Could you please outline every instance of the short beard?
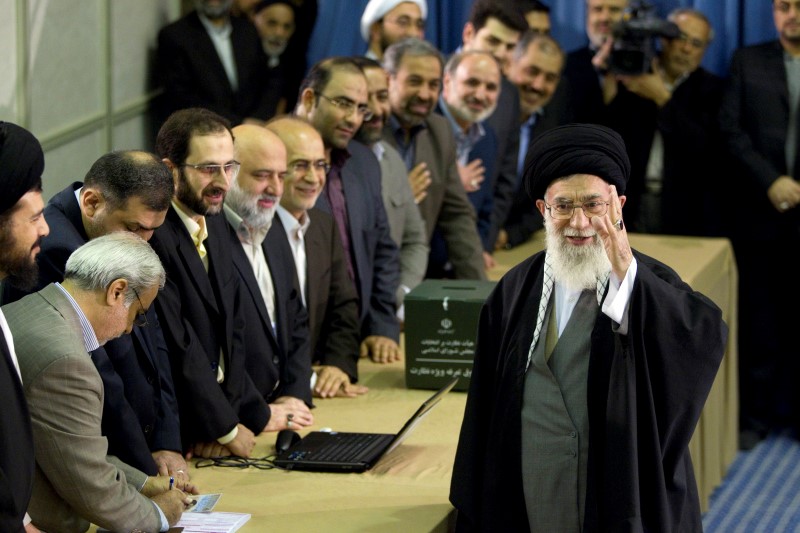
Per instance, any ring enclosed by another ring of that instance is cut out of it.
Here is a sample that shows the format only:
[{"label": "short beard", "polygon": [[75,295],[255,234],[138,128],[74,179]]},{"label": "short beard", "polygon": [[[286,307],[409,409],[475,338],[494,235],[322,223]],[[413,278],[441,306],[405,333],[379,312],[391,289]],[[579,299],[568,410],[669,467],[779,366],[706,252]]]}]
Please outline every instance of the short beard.
[{"label": "short beard", "polygon": [[457,105],[451,107],[448,103],[449,110],[454,117],[466,122],[473,124],[482,122],[492,115],[496,108],[496,104],[488,107],[479,113],[475,113],[468,109],[464,102],[461,102]]},{"label": "short beard", "polygon": [[178,186],[174,197],[182,204],[196,214],[202,216],[212,216],[217,215],[221,212],[222,206],[211,206],[206,204],[202,198],[202,191],[200,191],[201,196],[198,198],[190,184],[182,168],[180,168],[179,175]]},{"label": "short beard", "polygon": [[[611,265],[602,242],[593,229],[582,232],[572,229],[567,226],[559,230],[555,228],[553,220],[545,216],[546,242],[547,253],[550,257],[555,280],[571,290],[596,289],[597,278],[603,278],[611,269]],[[566,240],[565,232],[572,236],[584,236],[593,235],[593,243],[588,246],[573,246]]]},{"label": "short beard", "polygon": [[29,291],[35,287],[39,281],[39,269],[36,260],[30,254],[32,249],[42,243],[40,237],[29,250],[18,250],[17,241],[10,227],[0,227],[0,268],[7,277],[2,281],[24,291]]},{"label": "short beard", "polygon": [[[281,197],[266,195],[252,195],[242,190],[234,180],[231,185],[226,196],[226,204],[237,213],[250,228],[257,229],[264,229],[269,230]],[[273,199],[275,204],[270,208],[266,209],[258,207],[258,201],[263,197],[268,197]]]}]

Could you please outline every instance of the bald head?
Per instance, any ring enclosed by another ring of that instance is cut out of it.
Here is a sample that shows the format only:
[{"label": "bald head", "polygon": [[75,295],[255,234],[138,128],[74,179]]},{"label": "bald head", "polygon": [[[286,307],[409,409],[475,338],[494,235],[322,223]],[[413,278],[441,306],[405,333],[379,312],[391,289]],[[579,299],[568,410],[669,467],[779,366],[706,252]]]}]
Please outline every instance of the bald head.
[{"label": "bald head", "polygon": [[322,191],[325,183],[327,168],[324,145],[320,134],[308,121],[295,117],[282,117],[267,123],[266,128],[276,134],[286,146],[287,158],[287,171],[284,183],[284,192],[280,205],[299,220],[304,220],[305,212],[314,206],[319,195]]},{"label": "bald head", "polygon": [[252,228],[260,228],[269,227],[283,192],[283,183],[287,162],[285,146],[278,136],[262,127],[248,124],[233,128],[236,157],[241,163],[241,169],[232,184],[226,199],[226,205],[234,211]]}]

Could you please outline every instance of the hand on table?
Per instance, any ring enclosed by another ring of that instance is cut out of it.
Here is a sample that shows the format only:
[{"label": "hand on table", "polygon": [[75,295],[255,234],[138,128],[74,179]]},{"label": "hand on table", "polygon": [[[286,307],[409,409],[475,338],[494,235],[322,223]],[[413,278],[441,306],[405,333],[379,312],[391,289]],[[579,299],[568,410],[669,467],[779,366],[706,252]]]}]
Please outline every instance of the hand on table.
[{"label": "hand on table", "polygon": [[368,392],[368,388],[366,387],[351,383],[349,377],[345,372],[338,368],[333,366],[322,366],[317,369],[317,379],[314,390],[314,395],[321,398],[344,397],[355,397]]},{"label": "hand on table", "polygon": [[[151,498],[170,491],[170,476],[149,476],[140,491],[143,496]],[[198,489],[192,484],[186,481],[173,477],[174,481],[172,490],[177,489],[178,492],[184,492],[192,494],[199,494]]]},{"label": "hand on table", "polygon": [[298,430],[309,426],[313,424],[313,416],[308,406],[301,400],[297,398],[288,396],[283,396],[278,398],[269,404],[271,413],[270,418],[263,431],[270,432],[286,429]]},{"label": "hand on table", "polygon": [[186,482],[190,479],[188,464],[180,453],[170,450],[159,450],[151,453],[158,468],[160,476],[167,476],[182,477]]},{"label": "hand on table", "polygon": [[372,335],[365,338],[360,345],[360,356],[365,357],[369,356],[375,363],[389,363],[401,360],[400,348],[396,342],[392,339],[387,337],[376,335]]}]

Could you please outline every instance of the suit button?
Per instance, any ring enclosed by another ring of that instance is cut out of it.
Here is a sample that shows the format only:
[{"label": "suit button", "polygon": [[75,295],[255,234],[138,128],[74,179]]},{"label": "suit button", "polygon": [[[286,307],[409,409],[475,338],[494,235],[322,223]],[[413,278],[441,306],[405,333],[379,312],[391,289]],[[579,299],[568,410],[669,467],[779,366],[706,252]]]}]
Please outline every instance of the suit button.
[{"label": "suit button", "polygon": [[150,374],[147,378],[147,380],[148,384],[152,385],[154,381],[154,377],[151,375]]},{"label": "suit button", "polygon": [[575,431],[573,431],[568,435],[572,438],[576,438],[577,434]]},{"label": "suit button", "polygon": [[153,429],[152,425],[149,424],[145,426],[144,429],[145,434],[149,434],[151,433]]},{"label": "suit button", "polygon": [[273,364],[278,365],[280,361],[278,356],[274,356],[272,360]]}]

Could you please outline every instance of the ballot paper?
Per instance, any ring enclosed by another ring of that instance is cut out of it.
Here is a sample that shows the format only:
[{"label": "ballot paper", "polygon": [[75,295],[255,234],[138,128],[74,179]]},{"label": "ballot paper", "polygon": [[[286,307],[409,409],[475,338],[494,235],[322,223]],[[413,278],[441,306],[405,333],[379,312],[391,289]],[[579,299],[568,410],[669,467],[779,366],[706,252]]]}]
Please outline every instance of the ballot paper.
[{"label": "ballot paper", "polygon": [[211,512],[209,513],[184,513],[175,527],[183,527],[183,533],[234,533],[251,518],[251,514],[216,512]]},{"label": "ballot paper", "polygon": [[211,512],[222,494],[217,494],[193,495],[188,496],[196,502],[184,511],[186,512],[191,513],[204,513]]}]

